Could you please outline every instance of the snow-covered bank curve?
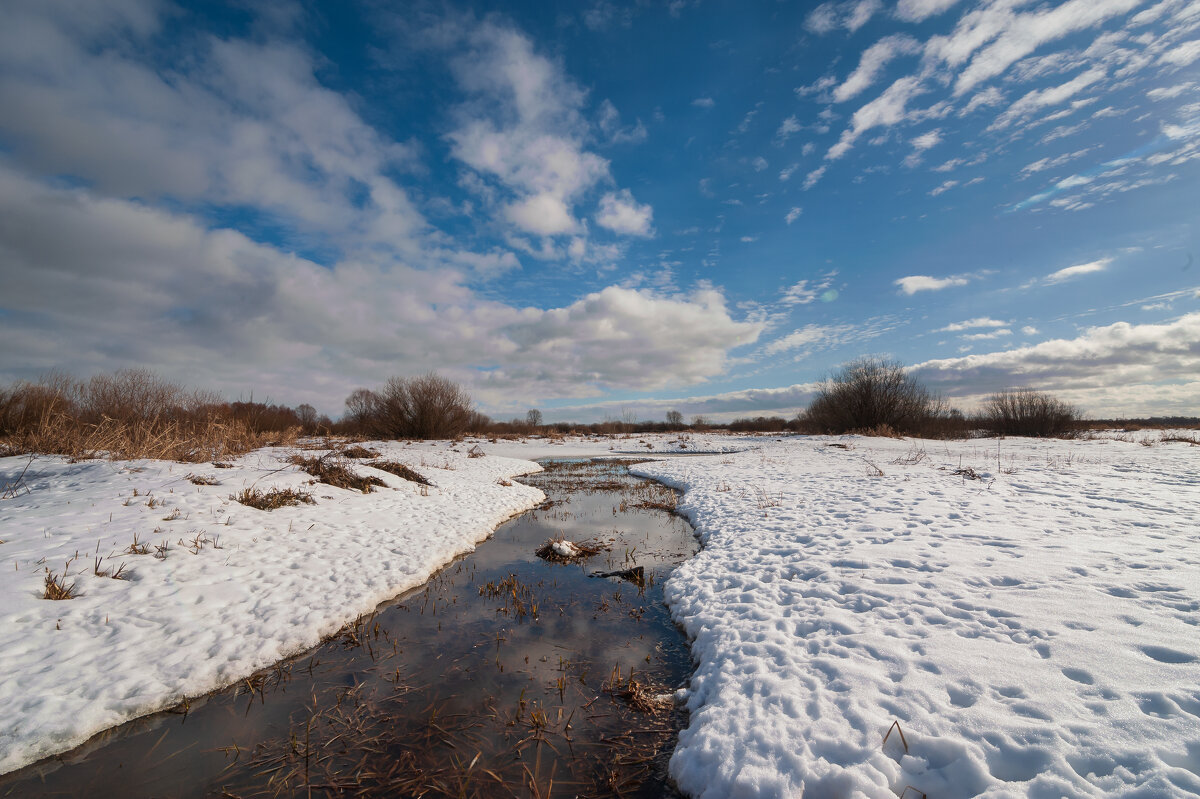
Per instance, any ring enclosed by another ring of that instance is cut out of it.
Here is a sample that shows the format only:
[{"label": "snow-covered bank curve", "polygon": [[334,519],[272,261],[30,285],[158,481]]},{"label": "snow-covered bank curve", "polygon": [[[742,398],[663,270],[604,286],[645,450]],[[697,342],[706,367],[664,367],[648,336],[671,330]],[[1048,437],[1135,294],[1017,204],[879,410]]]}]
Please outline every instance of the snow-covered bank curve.
[{"label": "snow-covered bank curve", "polygon": [[[685,792],[697,797],[893,797],[910,785],[931,796],[1192,796],[1200,786],[1200,446],[1107,441],[921,442],[850,438],[790,440],[754,453],[637,465],[632,470],[686,490],[681,507],[697,528],[706,548],[677,570],[665,588],[673,614],[689,634],[697,667],[688,701],[692,716],[672,759],[671,773]],[[895,734],[881,741],[894,719],[900,722],[909,752]],[[970,466],[982,479],[953,471]]]},{"label": "snow-covered bank curve", "polygon": [[[230,683],[311,646],[386,599],[422,584],[441,566],[487,537],[503,521],[534,506],[545,497],[540,490],[500,480],[541,468],[529,461],[495,457],[471,458],[442,444],[372,444],[386,458],[406,463],[436,483],[423,494],[419,486],[358,462],[353,470],[381,478],[390,486],[367,495],[324,485],[307,485],[310,477],[280,463],[291,451],[260,449],[226,469],[155,461],[68,463],[59,458],[39,457],[25,475],[29,490],[0,504],[0,612],[0,774],[82,743],[92,734]],[[229,496],[254,483],[258,488],[291,487],[311,491],[318,504],[261,511],[230,501]],[[69,601],[41,599],[46,567],[58,573],[78,551],[68,570],[81,595]],[[153,553],[164,540],[169,546],[165,559],[125,553],[135,537]],[[26,458],[0,458],[0,481],[19,475]],[[103,556],[101,571],[126,564],[127,581],[94,575],[95,556]],[[193,485],[189,473],[221,481],[219,486]]]}]

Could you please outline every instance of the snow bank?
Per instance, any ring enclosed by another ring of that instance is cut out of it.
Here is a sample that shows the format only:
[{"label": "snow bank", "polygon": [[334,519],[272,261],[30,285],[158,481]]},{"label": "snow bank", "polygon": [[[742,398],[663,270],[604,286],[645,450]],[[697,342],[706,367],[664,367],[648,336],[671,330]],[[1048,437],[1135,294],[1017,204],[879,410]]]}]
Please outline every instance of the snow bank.
[{"label": "snow bank", "polygon": [[[285,463],[290,450],[259,450],[225,468],[154,461],[69,463],[60,458],[37,457],[24,477],[28,490],[0,502],[0,604],[0,774],[75,746],[97,732],[227,684],[315,644],[376,604],[424,582],[436,569],[481,541],[502,521],[541,502],[542,492],[519,484],[499,485],[501,479],[539,470],[533,462],[495,457],[472,458],[444,444],[372,444],[384,458],[404,462],[435,484],[427,489],[354,461],[353,470],[381,478],[389,485],[368,495],[308,482],[311,478]],[[310,490],[317,504],[261,511],[232,502],[229,495],[251,486]],[[51,601],[42,598],[46,568],[61,575],[68,560],[67,572],[81,594],[73,600]],[[0,458],[0,485],[18,476],[28,458]],[[166,558],[127,553],[135,537],[151,551],[166,542]],[[94,558],[102,557],[101,572],[125,564],[126,581],[94,575]],[[221,482],[218,486],[192,484],[189,474]]]},{"label": "snow bank", "polygon": [[[686,699],[692,716],[670,763],[681,789],[695,797],[894,797],[910,786],[933,797],[1192,796],[1200,789],[1200,446],[1095,440],[1075,442],[1015,440],[946,443],[850,438],[767,441],[758,451],[710,458],[666,460],[633,469],[687,490],[680,507],[694,522],[706,548],[678,569],[665,587],[669,605],[689,635],[697,668]],[[882,741],[894,720],[905,736]]]}]

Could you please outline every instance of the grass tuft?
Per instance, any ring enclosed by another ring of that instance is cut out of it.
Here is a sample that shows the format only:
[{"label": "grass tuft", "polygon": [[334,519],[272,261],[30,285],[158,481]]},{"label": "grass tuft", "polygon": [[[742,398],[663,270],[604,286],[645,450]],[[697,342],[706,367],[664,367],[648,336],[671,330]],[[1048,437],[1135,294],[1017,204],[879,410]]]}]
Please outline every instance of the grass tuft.
[{"label": "grass tuft", "polygon": [[45,580],[43,598],[50,600],[69,600],[79,596],[75,582],[67,583],[67,575],[65,570],[61,576],[47,569]]},{"label": "grass tuft", "polygon": [[344,457],[354,459],[365,459],[377,457],[381,454],[379,452],[360,445],[352,445],[341,450],[340,454]]},{"label": "grass tuft", "polygon": [[290,459],[292,463],[298,466],[306,473],[316,478],[322,483],[345,489],[357,490],[369,494],[374,486],[386,487],[386,483],[377,477],[357,475],[344,464],[332,459],[329,455],[321,457],[305,457],[297,455]]},{"label": "grass tuft", "polygon": [[296,506],[302,504],[315,504],[311,494],[293,489],[273,489],[265,491],[251,487],[231,496],[230,498],[244,505],[261,510],[268,511],[287,506]]},{"label": "grass tuft", "polygon": [[402,463],[394,461],[371,461],[368,465],[373,468],[390,473],[408,481],[427,486],[433,486],[432,482],[410,467]]}]

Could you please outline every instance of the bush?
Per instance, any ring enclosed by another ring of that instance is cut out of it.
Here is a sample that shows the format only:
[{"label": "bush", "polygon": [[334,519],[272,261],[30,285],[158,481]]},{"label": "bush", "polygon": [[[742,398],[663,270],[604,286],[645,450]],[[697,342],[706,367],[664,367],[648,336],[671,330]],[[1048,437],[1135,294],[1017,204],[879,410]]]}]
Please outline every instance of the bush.
[{"label": "bush", "polygon": [[417,378],[393,377],[379,390],[356,389],[346,400],[346,418],[355,431],[374,438],[389,439],[407,438],[438,439],[455,438],[483,420],[474,412],[472,400],[460,386],[434,372]]},{"label": "bush", "polygon": [[949,415],[945,402],[928,391],[897,362],[873,358],[862,358],[844,365],[819,387],[816,397],[801,417],[802,427],[814,432],[836,434],[852,432],[886,431],[890,433],[921,433],[935,421]]},{"label": "bush", "polygon": [[1072,406],[1048,394],[1030,388],[1004,390],[992,395],[983,405],[980,412],[979,425],[994,435],[1042,437],[1063,435],[1072,431],[1079,419],[1079,412]]}]

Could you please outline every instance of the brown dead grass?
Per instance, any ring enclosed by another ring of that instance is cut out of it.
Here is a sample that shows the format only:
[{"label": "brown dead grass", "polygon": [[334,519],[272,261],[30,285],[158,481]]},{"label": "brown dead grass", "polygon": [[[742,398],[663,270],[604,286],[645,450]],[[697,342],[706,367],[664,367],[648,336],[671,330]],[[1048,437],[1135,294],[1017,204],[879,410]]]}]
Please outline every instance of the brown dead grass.
[{"label": "brown dead grass", "polygon": [[237,494],[231,495],[231,499],[249,507],[267,511],[289,506],[297,506],[301,504],[316,504],[310,493],[291,489],[271,489],[266,491],[250,487]]},{"label": "brown dead grass", "polygon": [[378,478],[370,476],[362,476],[355,473],[344,464],[331,455],[320,457],[306,457],[295,455],[289,461],[298,466],[306,473],[316,478],[319,482],[340,488],[370,493],[375,486],[386,487],[386,483]]},{"label": "brown dead grass", "polygon": [[67,577],[66,570],[62,575],[46,570],[43,598],[50,600],[68,600],[79,596],[75,582],[67,583]]},{"label": "brown dead grass", "polygon": [[577,562],[597,554],[607,548],[592,542],[570,542],[578,554],[571,556],[562,555],[554,549],[554,544],[564,542],[566,537],[560,533],[557,537],[547,541],[534,552],[537,556],[548,561],[558,563],[568,563]]},{"label": "brown dead grass", "polygon": [[366,465],[392,474],[408,481],[427,486],[433,486],[432,482],[410,467],[405,464],[394,461],[372,461]]}]

